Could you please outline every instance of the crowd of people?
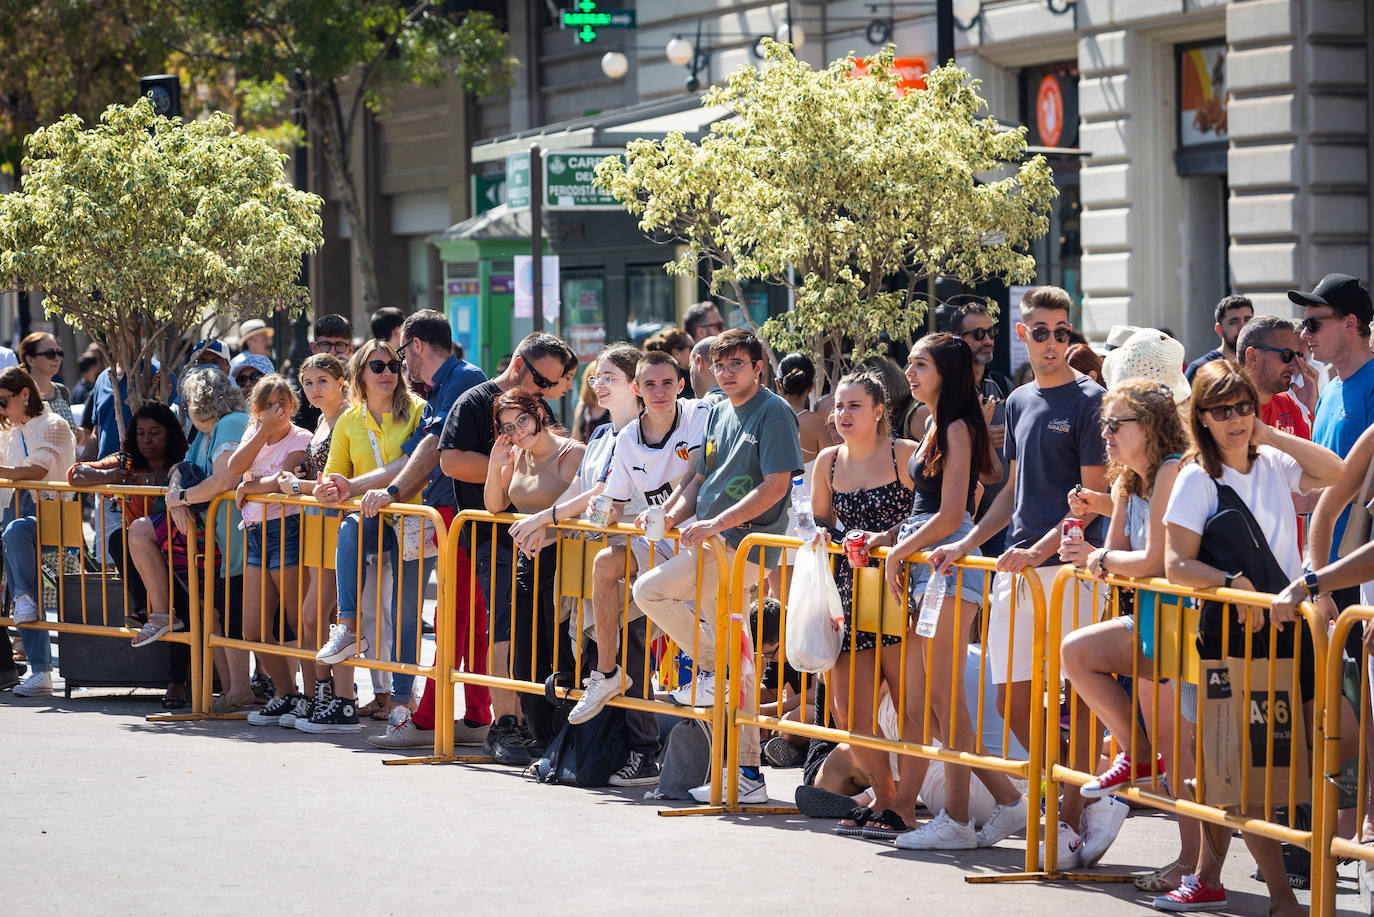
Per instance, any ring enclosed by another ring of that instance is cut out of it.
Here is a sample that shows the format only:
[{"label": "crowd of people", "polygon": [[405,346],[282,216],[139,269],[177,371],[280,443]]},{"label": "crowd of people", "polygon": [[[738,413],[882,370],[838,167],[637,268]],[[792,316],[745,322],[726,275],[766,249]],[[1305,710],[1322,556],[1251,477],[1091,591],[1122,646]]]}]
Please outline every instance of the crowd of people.
[{"label": "crowd of people", "polygon": [[[403,503],[433,507],[447,526],[464,509],[521,514],[515,525],[463,527],[452,588],[458,666],[538,684],[588,646],[568,724],[589,723],[618,694],[706,708],[716,696],[716,565],[703,546],[723,543],[727,569],[747,534],[798,534],[791,506],[803,493],[823,536],[837,546],[859,531],[862,552],[836,552],[833,569],[848,622],[832,676],[805,686],[777,645],[786,554],[773,546],[742,558],[752,611],[740,676],[743,709],[831,725],[843,731],[916,741],[927,732],[948,749],[1022,759],[1042,703],[1030,690],[1036,659],[1031,576],[1047,594],[1060,568],[1278,594],[1272,610],[1204,604],[1195,637],[1202,660],[1239,656],[1274,622],[1282,652],[1300,659],[1304,702],[1312,700],[1311,640],[1295,607],[1309,599],[1332,619],[1374,578],[1374,553],[1355,551],[1346,530],[1362,532],[1374,453],[1370,294],[1356,278],[1332,273],[1311,290],[1289,292],[1303,320],[1254,315],[1249,299],[1230,295],[1215,306],[1219,347],[1185,367],[1184,348],[1164,329],[1119,327],[1096,349],[1071,327],[1072,301],[1059,287],[1033,287],[1014,308],[1028,376],[1020,385],[990,367],[1000,327],[988,307],[972,302],[954,312],[948,331],[921,336],[898,361],[874,355],[824,392],[810,357],[789,353],[771,367],[762,341],[703,302],[642,347],[612,343],[587,366],[567,429],[550,406],[573,391],[580,358],[564,340],[538,331],[523,339],[493,379],[455,353],[449,322],[438,312],[381,310],[361,346],[343,316],[322,316],[295,380],[275,371],[266,324],[244,323],[237,357],[219,340],[202,341],[178,373],[176,410],[154,403],[128,411],[123,380],[99,373],[78,426],[58,374],[63,354],[50,334],[25,337],[16,366],[0,371],[0,479],[166,486],[166,497],[103,498],[95,518],[96,554],[128,579],[135,648],[186,627],[186,559],[208,549],[225,581],[214,624],[219,633],[313,651],[314,663],[278,654],[249,652],[217,648],[218,711],[249,710],[248,723],[319,733],[357,732],[368,717],[388,724],[370,743],[391,750],[432,745],[436,685],[373,669],[373,702],[359,706],[353,658],[419,662],[425,591],[440,561],[433,524],[387,510]],[[1080,725],[1093,713],[1120,750],[1107,761],[1103,736],[1078,727],[1063,754],[1095,780],[1066,788],[1059,806],[1059,868],[1096,864],[1122,829],[1130,808],[1112,791],[1165,780],[1176,789],[1194,777],[1198,689],[1180,678],[1152,690],[1179,693],[1182,723],[1143,719],[1120,675],[1151,670],[1157,619],[1180,600],[1139,590],[1128,613],[1109,616],[1100,591],[1084,578],[1063,625],[1062,663]],[[904,849],[979,849],[1023,831],[1030,816],[1022,788],[1001,772],[740,727],[737,783],[742,803],[768,800],[764,767],[803,767],[798,806],[837,817],[837,834],[889,839]],[[547,697],[466,684],[456,742],[483,745],[499,764],[531,768],[553,741],[562,721]],[[1227,900],[1219,878],[1230,830],[1183,818],[1178,857],[1136,880],[1162,910],[1218,908]],[[33,500],[5,499],[4,564],[15,622],[42,619]],[[559,597],[558,524],[574,519],[633,523],[643,535],[589,536],[591,597]],[[609,782],[624,787],[658,783],[664,731],[652,713],[625,712],[625,759]],[[1278,843],[1246,833],[1277,914],[1299,913]],[[51,693],[48,633],[20,631],[30,673],[14,694]],[[696,660],[675,690],[665,690],[661,636]],[[910,616],[862,613],[859,590],[886,590]],[[189,659],[177,648],[163,706],[183,706]],[[928,591],[945,596],[928,635],[917,634],[915,613]],[[234,493],[212,533],[195,525],[211,498]],[[336,556],[307,559],[325,543],[308,532],[338,519]],[[257,502],[264,493],[314,496],[316,505]],[[955,564],[979,553],[996,560],[990,576]],[[1178,733],[1182,773],[1167,773],[1165,750]],[[1348,829],[1374,842],[1374,819]]]}]

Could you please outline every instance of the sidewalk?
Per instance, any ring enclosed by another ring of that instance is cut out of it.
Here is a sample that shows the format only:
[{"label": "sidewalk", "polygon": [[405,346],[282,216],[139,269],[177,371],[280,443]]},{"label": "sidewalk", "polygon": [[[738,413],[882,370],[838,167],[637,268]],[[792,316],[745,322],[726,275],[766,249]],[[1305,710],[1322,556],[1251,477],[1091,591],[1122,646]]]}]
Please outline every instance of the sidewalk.
[{"label": "sidewalk", "polygon": [[[960,909],[1006,917],[1060,913],[1103,915],[1155,913],[1132,885],[1033,883],[968,885],[964,874],[1020,871],[1024,848],[1016,839],[977,853],[907,852],[874,842],[835,837],[828,822],[781,815],[662,818],[637,790],[584,790],[533,784],[511,769],[484,765],[382,767],[383,753],[365,743],[384,723],[347,736],[316,736],[238,721],[148,723],[143,716],[158,711],[157,692],[80,691],[69,700],[25,699],[0,693],[0,778],[8,789],[4,818],[9,859],[3,911],[14,914],[223,914],[261,911],[415,913],[705,914],[891,913],[913,909],[946,916]],[[1161,815],[1133,814],[1099,869],[1127,873],[1162,864],[1177,850],[1177,828]],[[1264,915],[1266,902],[1243,844],[1236,842],[1227,863],[1228,915]],[[800,770],[765,770],[774,802],[790,802]],[[1342,869],[1342,913],[1358,914],[1352,866]]]}]

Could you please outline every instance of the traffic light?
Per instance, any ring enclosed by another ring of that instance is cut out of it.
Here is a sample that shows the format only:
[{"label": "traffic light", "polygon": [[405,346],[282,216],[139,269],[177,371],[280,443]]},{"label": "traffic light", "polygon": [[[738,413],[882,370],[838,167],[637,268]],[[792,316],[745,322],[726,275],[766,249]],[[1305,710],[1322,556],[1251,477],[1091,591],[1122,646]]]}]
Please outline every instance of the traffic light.
[{"label": "traffic light", "polygon": [[179,77],[173,74],[163,74],[140,78],[140,96],[150,97],[153,103],[155,114],[169,118],[181,116],[181,94]]}]

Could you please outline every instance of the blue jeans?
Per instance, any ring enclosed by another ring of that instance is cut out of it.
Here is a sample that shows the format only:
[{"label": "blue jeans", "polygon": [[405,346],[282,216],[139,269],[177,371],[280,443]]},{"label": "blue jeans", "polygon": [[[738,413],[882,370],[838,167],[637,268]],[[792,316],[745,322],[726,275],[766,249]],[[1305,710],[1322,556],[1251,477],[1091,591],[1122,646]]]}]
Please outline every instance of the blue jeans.
[{"label": "blue jeans", "polygon": [[[38,584],[37,524],[34,516],[24,516],[6,523],[3,533],[5,569],[12,596],[29,596],[40,604],[40,617],[42,616],[41,599]],[[20,628],[19,632],[29,664],[35,672],[51,671],[50,631]]]},{"label": "blue jeans", "polygon": [[[388,598],[392,605],[391,618],[395,649],[390,655],[391,662],[417,663],[417,639],[424,588],[437,564],[437,557],[402,561],[395,531],[389,524],[381,527],[381,544],[399,581],[400,601],[395,602],[397,586],[394,582]],[[357,573],[361,556],[377,547],[380,516],[364,519],[354,512],[344,518],[339,527],[336,558],[336,578],[338,597],[339,620],[357,632],[359,578]],[[395,702],[409,701],[413,692],[414,675],[394,673],[392,677],[392,697]]]}]

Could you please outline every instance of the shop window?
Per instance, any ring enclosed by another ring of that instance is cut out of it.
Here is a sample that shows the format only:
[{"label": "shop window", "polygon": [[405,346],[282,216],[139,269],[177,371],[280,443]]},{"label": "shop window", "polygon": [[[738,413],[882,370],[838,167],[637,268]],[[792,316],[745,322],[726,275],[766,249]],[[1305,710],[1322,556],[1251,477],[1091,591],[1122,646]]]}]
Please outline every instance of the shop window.
[{"label": "shop window", "polygon": [[654,333],[664,327],[676,325],[674,283],[661,264],[648,265],[627,265],[626,270],[626,329],[629,340],[639,346]]}]

